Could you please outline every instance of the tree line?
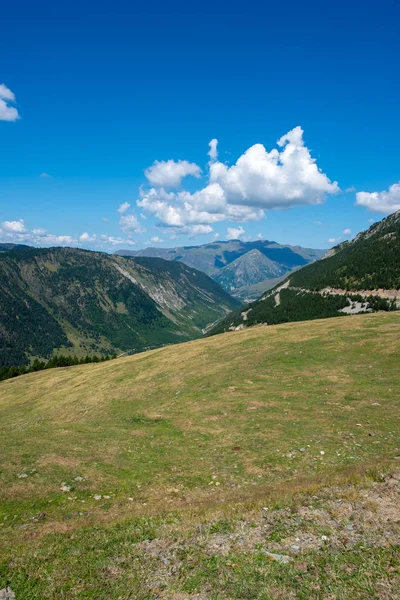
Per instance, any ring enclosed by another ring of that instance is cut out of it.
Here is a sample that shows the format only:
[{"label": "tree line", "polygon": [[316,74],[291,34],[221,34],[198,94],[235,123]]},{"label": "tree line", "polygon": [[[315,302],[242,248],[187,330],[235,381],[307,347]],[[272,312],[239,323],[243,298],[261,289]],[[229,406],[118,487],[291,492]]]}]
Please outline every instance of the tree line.
[{"label": "tree line", "polygon": [[87,355],[81,359],[75,356],[56,355],[47,361],[43,361],[35,358],[31,365],[9,366],[11,367],[4,366],[0,368],[0,381],[15,377],[29,373],[54,368],[71,366],[92,363],[97,363],[111,360],[117,358],[116,354],[109,355],[99,356],[96,355],[92,356]]}]

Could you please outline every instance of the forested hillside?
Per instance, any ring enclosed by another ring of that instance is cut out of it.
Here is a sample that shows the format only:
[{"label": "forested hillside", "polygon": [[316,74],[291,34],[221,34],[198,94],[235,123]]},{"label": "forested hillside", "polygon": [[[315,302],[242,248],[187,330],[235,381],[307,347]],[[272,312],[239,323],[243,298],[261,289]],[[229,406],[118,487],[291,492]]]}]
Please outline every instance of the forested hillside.
[{"label": "forested hillside", "polygon": [[209,332],[213,334],[257,324],[275,324],[283,322],[307,320],[381,310],[397,310],[400,306],[400,212],[397,212],[358,235],[353,241],[343,243],[332,250],[327,257],[304,267],[291,274],[282,282],[267,292],[258,300],[234,312],[223,319]]},{"label": "forested hillside", "polygon": [[200,337],[204,328],[239,305],[219,285],[205,275],[180,263],[176,264],[158,259],[127,259],[99,253],[67,248],[34,249],[30,248],[19,248],[0,254],[0,366],[27,364],[34,358],[49,359],[56,350],[81,356],[98,353],[109,354],[116,352],[136,352],[144,349]]},{"label": "forested hillside", "polygon": [[320,290],[328,286],[352,291],[381,289],[394,290],[400,289],[400,212],[397,212],[358,235],[356,239],[351,242],[345,242],[334,249],[334,254],[322,261],[318,261],[294,273],[290,278],[291,286],[316,290]]}]

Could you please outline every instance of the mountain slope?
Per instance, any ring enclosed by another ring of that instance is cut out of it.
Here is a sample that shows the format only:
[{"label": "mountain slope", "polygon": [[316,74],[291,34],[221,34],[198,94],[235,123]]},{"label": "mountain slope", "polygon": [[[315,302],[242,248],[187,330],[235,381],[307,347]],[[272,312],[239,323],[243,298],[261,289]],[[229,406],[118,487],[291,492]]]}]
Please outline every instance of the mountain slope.
[{"label": "mountain slope", "polygon": [[[125,250],[120,250],[115,253],[119,255],[136,257],[143,256],[163,258],[167,260],[178,261],[202,271],[221,283],[226,291],[239,298],[246,297],[253,292],[248,286],[264,282],[260,293],[257,288],[258,297],[268,286],[269,280],[298,268],[322,257],[324,251],[305,248],[297,246],[280,245],[272,241],[260,241],[244,242],[240,240],[218,241],[200,246],[179,247],[170,249],[160,248],[147,248],[139,251]],[[252,272],[251,284],[242,284],[244,278],[242,265],[247,263]],[[238,260],[249,253],[252,253],[244,263]],[[228,266],[230,266],[225,275],[221,272]]]},{"label": "mountain slope", "polygon": [[22,248],[0,254],[0,367],[26,363],[33,357],[49,358],[56,349],[80,355],[98,352],[133,352],[165,344],[188,340],[202,335],[202,329],[239,305],[219,285],[205,275],[180,263],[176,264],[158,259],[129,259],[71,248],[27,249]]},{"label": "mountain slope", "polygon": [[399,539],[399,507],[400,371],[397,364],[400,348],[400,313],[386,313],[251,329],[160,349],[99,364],[47,370],[0,383],[0,590],[10,585],[17,599],[105,600],[251,599],[398,599]]},{"label": "mountain slope", "polygon": [[211,334],[262,323],[271,324],[337,316],[377,310],[394,310],[400,307],[400,211],[391,215],[360,234],[352,241],[341,244],[328,253],[325,258],[302,268],[291,274],[281,283],[267,292],[257,301],[233,313],[216,325],[210,332]]},{"label": "mountain slope", "polygon": [[248,286],[253,285],[265,280],[278,277],[288,272],[276,262],[268,258],[257,249],[254,248],[236,259],[221,269],[214,277],[214,278],[221,286],[232,294],[238,289]]},{"label": "mountain slope", "polygon": [[319,291],[326,286],[354,291],[380,289],[400,289],[400,210],[381,221],[373,225],[366,231],[359,234],[353,241],[344,243],[334,248],[331,256],[295,273],[291,279],[291,285]]},{"label": "mountain slope", "polygon": [[219,318],[221,314],[227,314],[233,307],[237,307],[241,304],[229,295],[219,284],[202,272],[188,267],[180,262],[167,261],[161,258],[138,257],[124,260],[130,262],[132,271],[136,280],[146,292],[156,303],[165,315],[176,323],[193,337],[197,337],[202,330]]}]

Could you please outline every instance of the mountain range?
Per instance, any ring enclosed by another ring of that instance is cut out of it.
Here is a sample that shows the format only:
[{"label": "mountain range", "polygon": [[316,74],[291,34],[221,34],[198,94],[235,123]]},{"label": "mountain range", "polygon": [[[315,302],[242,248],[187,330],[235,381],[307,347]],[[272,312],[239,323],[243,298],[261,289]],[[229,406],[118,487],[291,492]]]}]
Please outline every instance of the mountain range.
[{"label": "mountain range", "polygon": [[70,248],[57,248],[41,249],[17,247],[11,250],[0,253],[0,366],[27,364],[34,358],[50,358],[56,351],[81,356],[87,354],[133,352],[201,337],[205,328],[241,304],[223,290],[220,285],[203,273],[182,263],[153,258],[138,257],[134,259]]},{"label": "mountain range", "polygon": [[362,232],[352,241],[342,243],[330,250],[324,258],[292,273],[256,301],[236,311],[221,321],[211,330],[210,335],[257,324],[273,324],[291,321],[298,321],[380,310],[395,310],[400,308],[400,210]]},{"label": "mountain range", "polygon": [[301,267],[320,258],[325,254],[325,250],[317,250],[298,246],[280,245],[273,241],[263,240],[245,242],[237,239],[228,241],[218,241],[199,246],[190,246],[171,248],[161,248],[151,247],[136,251],[122,249],[117,251],[117,255],[136,257],[142,256],[151,257],[157,257],[172,261],[179,261],[191,267],[201,270],[221,284],[227,292],[243,301],[247,301],[258,298],[263,292],[273,286],[277,278],[281,278],[293,270]]}]

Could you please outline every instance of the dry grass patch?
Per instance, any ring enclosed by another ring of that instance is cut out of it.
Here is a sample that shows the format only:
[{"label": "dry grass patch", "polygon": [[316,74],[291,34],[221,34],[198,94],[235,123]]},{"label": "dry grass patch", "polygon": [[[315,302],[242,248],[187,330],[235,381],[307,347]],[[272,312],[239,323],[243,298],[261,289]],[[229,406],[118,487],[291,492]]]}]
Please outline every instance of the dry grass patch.
[{"label": "dry grass patch", "polygon": [[[290,496],[310,487],[310,481],[333,481],[347,472],[374,469],[400,455],[400,373],[397,365],[400,347],[400,314],[388,313],[250,329],[153,351],[104,363],[49,370],[0,383],[0,487],[1,491],[0,536],[8,545],[32,531],[47,533],[59,525],[71,531],[132,517],[159,516],[166,510],[178,510],[182,520],[190,519],[188,509],[208,512],[224,501],[232,512],[241,504],[263,502],[272,495],[271,487]],[[44,512],[46,517],[36,522],[32,519]]]}]

